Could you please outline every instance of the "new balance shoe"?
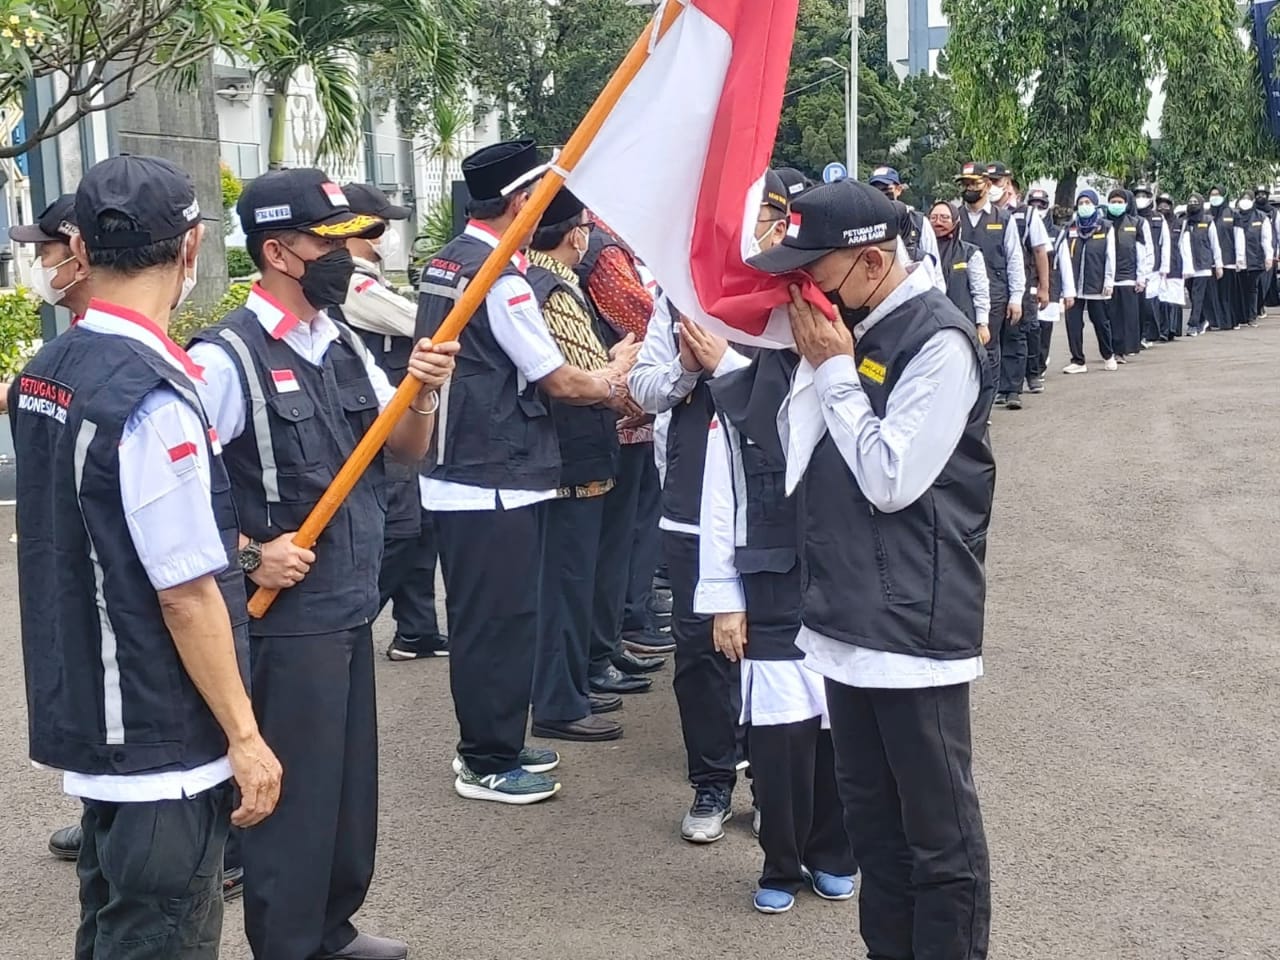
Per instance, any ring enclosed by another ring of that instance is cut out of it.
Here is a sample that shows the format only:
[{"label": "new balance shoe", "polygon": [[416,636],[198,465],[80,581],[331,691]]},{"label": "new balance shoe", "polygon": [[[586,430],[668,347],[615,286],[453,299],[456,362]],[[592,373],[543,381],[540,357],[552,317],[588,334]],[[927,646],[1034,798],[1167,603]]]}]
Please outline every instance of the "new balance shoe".
[{"label": "new balance shoe", "polygon": [[527,805],[547,800],[559,792],[561,785],[557,780],[544,774],[530,773],[522,768],[494,774],[482,775],[473,772],[463,763],[455,781],[455,791],[461,796],[468,799],[484,800],[515,805]]},{"label": "new balance shoe", "polygon": [[682,838],[692,843],[707,844],[715,842],[724,837],[724,824],[732,818],[731,793],[728,789],[717,787],[701,787],[696,790],[693,804],[682,820],[681,829]]},{"label": "new balance shoe", "polygon": [[397,633],[387,650],[387,657],[393,661],[405,661],[445,657],[449,656],[448,639],[443,634],[432,637],[418,638],[406,637]]},{"label": "new balance shoe", "polygon": [[[528,773],[539,774],[547,773],[557,768],[560,762],[560,756],[555,750],[535,747],[526,747],[520,751],[518,759],[521,767]],[[459,755],[455,755],[452,762],[452,769],[455,775],[460,775],[463,769],[463,760]]]},{"label": "new balance shoe", "polygon": [[854,877],[833,875],[819,870],[810,871],[807,867],[802,867],[802,874],[813,890],[816,895],[823,899],[834,901],[841,901],[850,899],[855,895],[856,886]]},{"label": "new balance shoe", "polygon": [[765,888],[761,888],[756,891],[753,901],[754,906],[757,911],[766,914],[778,914],[787,912],[794,906],[795,896],[785,891]]}]

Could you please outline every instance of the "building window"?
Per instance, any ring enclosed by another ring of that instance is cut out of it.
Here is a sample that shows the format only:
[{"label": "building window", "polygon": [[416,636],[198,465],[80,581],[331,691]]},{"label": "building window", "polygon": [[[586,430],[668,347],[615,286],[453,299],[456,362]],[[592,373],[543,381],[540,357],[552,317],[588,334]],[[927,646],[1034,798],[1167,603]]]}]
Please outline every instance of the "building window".
[{"label": "building window", "polygon": [[398,184],[396,173],[396,159],[394,153],[377,153],[376,158],[376,173],[377,183],[381,186],[394,186]]},{"label": "building window", "polygon": [[221,158],[227,165],[235,176],[242,181],[254,179],[260,175],[261,169],[260,149],[259,144],[223,141],[221,145]]}]

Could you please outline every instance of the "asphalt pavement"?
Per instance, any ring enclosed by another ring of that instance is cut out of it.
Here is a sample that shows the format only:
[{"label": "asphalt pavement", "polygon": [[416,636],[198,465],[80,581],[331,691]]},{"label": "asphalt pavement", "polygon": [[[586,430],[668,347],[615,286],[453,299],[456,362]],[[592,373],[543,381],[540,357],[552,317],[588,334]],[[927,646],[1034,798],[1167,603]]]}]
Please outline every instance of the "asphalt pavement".
[{"label": "asphalt pavement", "polygon": [[[975,762],[995,873],[991,958],[1025,960],[1280,960],[1280,508],[1275,494],[1280,470],[1280,317],[1260,327],[1161,346],[1119,371],[1064,378],[1065,337],[1060,329],[1047,391],[1018,412],[996,409],[992,431],[1000,466],[990,551],[986,672],[973,693]],[[564,791],[549,803],[522,809],[462,800],[452,790],[453,721],[445,662],[393,664],[380,657],[377,668],[381,739],[380,860],[361,928],[409,940],[412,958],[559,960],[713,958],[840,960],[862,956],[855,906],[803,897],[787,916],[761,917],[749,905],[761,858],[749,832],[750,798],[740,789],[727,838],[707,848],[681,842],[677,825],[689,798],[668,667],[650,694],[627,698],[624,739],[610,745],[562,745]],[[0,917],[4,957],[43,960],[69,957],[77,910],[74,869],[45,852],[48,833],[78,816],[54,777],[28,764],[13,552],[0,535],[0,611],[12,638],[0,650]],[[247,959],[240,906],[227,908],[223,957]],[[3,508],[0,533],[12,532],[12,508]],[[385,618],[375,634],[381,649],[391,637]]]}]

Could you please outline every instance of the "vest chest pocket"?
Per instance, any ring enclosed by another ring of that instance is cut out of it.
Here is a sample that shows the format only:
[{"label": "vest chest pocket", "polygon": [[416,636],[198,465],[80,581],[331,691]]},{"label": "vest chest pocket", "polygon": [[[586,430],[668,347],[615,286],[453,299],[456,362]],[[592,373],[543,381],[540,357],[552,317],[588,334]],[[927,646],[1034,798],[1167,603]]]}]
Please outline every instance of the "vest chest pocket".
[{"label": "vest chest pocket", "polygon": [[752,525],[768,522],[785,498],[784,490],[785,474],[758,446],[744,442],[741,447],[741,455],[746,482],[747,503],[746,508],[748,523]]},{"label": "vest chest pocket", "polygon": [[378,399],[370,381],[367,378],[337,385],[344,412],[355,433],[357,442],[378,415]]},{"label": "vest chest pocket", "polygon": [[324,457],[323,428],[316,416],[316,407],[311,397],[301,391],[273,395],[266,399],[271,412],[269,419],[272,445],[277,467],[282,480],[281,493],[284,500],[302,499],[300,492],[285,490],[287,478],[307,478],[322,473]]}]

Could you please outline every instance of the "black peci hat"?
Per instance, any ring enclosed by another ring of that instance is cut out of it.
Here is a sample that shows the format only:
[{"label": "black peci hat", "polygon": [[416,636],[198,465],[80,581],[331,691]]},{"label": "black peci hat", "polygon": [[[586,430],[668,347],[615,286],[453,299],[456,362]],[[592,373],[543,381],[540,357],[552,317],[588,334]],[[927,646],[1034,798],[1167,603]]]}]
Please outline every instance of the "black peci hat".
[{"label": "black peci hat", "polygon": [[539,223],[540,228],[562,224],[576,217],[580,218],[586,206],[566,187],[562,186],[547,207],[542,216]]},{"label": "black peci hat", "polygon": [[12,226],[9,231],[10,239],[15,242],[36,244],[52,242],[68,243],[72,236],[79,234],[79,230],[75,223],[75,194],[64,194],[46,207],[37,217],[34,223]]},{"label": "black peci hat", "polygon": [[750,265],[767,273],[780,274],[803,268],[833,251],[877,244],[896,239],[898,235],[898,209],[894,202],[877,189],[859,181],[847,179],[816,187],[797,198],[791,206],[789,226],[781,243],[751,259]]},{"label": "black peci hat", "polygon": [[[168,160],[146,156],[121,155],[101,161],[86,172],[76,192],[74,222],[79,228],[88,248],[133,248],[144,247],[180,236],[196,226],[201,218],[193,180],[187,172]],[[132,221],[132,230],[101,232],[100,217],[109,212]]]},{"label": "black peci hat", "polygon": [[343,190],[320,169],[302,168],[269,172],[252,181],[244,190],[236,207],[243,231],[250,234],[272,231],[295,230],[328,239],[342,239],[354,237],[372,238],[382,235],[387,225],[375,215],[355,212]]},{"label": "black peci hat", "polygon": [[506,141],[480,149],[463,160],[462,171],[471,198],[478,201],[498,199],[507,195],[536,178],[545,168],[540,165],[535,141],[527,139],[518,141]]}]

